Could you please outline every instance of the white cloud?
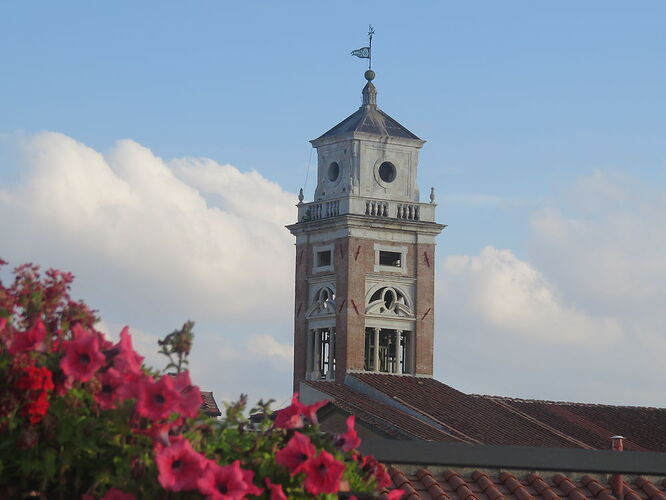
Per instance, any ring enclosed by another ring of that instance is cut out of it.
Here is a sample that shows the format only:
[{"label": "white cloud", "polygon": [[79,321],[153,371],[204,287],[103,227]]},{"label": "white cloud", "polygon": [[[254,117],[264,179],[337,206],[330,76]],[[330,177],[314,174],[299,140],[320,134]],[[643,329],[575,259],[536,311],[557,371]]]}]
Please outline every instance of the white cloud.
[{"label": "white cloud", "polygon": [[666,395],[663,391],[663,360],[666,355],[666,308],[666,197],[663,188],[643,185],[627,174],[598,170],[577,180],[555,205],[534,212],[531,219],[527,257],[519,260],[511,251],[487,247],[477,256],[453,256],[443,259],[439,276],[437,359],[437,376],[462,390],[537,398],[666,406]]},{"label": "white cloud", "polygon": [[[269,377],[272,365],[283,366],[291,336],[293,289],[293,239],[283,225],[293,222],[295,197],[256,172],[242,172],[232,165],[222,165],[208,159],[184,158],[166,162],[132,140],[122,140],[104,154],[61,134],[46,132],[18,140],[19,155],[4,155],[17,160],[3,168],[9,181],[0,186],[0,232],[3,236],[0,254],[13,264],[29,261],[74,272],[76,279],[73,296],[82,297],[93,307],[99,307],[109,333],[113,338],[124,324],[129,324],[137,346],[157,368],[165,364],[156,353],[156,340],[191,318],[197,321],[191,367],[201,387],[229,397],[252,391],[257,398],[289,392],[290,373]],[[266,330],[268,324],[272,329],[257,342],[249,332]]]},{"label": "white cloud", "polygon": [[617,338],[620,330],[616,322],[610,317],[595,318],[561,302],[555,289],[533,266],[517,258],[510,250],[499,250],[493,247],[485,247],[478,257],[454,256],[445,258],[443,264],[443,287],[442,300],[446,307],[461,310],[495,330],[497,335],[519,335],[532,342],[544,341],[560,343],[582,343],[594,341],[603,335],[607,339]]}]

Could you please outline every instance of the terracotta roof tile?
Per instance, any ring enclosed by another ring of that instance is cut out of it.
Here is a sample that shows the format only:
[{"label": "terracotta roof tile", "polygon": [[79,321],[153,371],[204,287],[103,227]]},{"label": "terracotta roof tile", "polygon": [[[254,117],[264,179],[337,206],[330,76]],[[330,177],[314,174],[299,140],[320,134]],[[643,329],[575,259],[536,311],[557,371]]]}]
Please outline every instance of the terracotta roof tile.
[{"label": "terracotta roof tile", "polygon": [[[393,487],[402,489],[409,494],[403,498],[417,499],[480,500],[504,499],[509,500],[618,500],[610,492],[610,486],[604,478],[587,475],[577,480],[560,472],[545,476],[534,473],[520,476],[505,472],[493,473],[486,471],[474,471],[470,474],[466,474],[461,471],[448,470],[440,474],[435,474],[425,469],[418,469],[415,474],[408,474],[396,467],[391,467],[390,474],[394,482]],[[644,478],[637,478],[633,484],[637,491],[634,491],[629,484],[625,484],[624,500],[637,500],[656,499],[663,500],[664,492],[663,485],[658,485]],[[640,491],[644,496],[635,492]]]},{"label": "terracotta roof tile", "polygon": [[530,400],[492,396],[478,396],[476,397],[492,400],[510,406],[523,413],[594,448],[603,449],[608,447],[610,437],[617,434],[625,436],[624,448],[629,451],[666,451],[666,409],[562,402]]},{"label": "terracotta roof tile", "polygon": [[415,439],[431,441],[459,442],[459,439],[407,413],[372,399],[344,385],[332,382],[308,381],[307,385],[327,395],[339,408],[348,413],[355,415],[358,421],[377,428],[391,437],[398,439]]},{"label": "terracotta roof tile", "polygon": [[[450,440],[452,436],[464,442],[497,445],[510,445],[567,448],[609,449],[610,437],[619,434],[627,437],[623,445],[627,451],[666,451],[666,409],[529,400],[494,396],[470,395],[461,392],[432,378],[366,373],[354,373],[349,383],[367,400],[391,398],[383,408],[392,406],[412,414],[419,414],[422,421],[436,424]],[[438,439],[434,434],[429,439]]]},{"label": "terracotta roof tile", "polygon": [[467,395],[434,379],[429,378],[359,373],[352,376],[365,384],[391,397],[398,403],[402,402],[435,418],[453,434],[465,435],[479,442],[487,444],[517,444],[531,446],[566,447],[582,447],[571,440],[558,434],[539,424],[524,418],[512,411],[497,404],[490,399]]},{"label": "terracotta roof tile", "polygon": [[635,479],[634,483],[638,489],[645,493],[651,500],[666,500],[666,495],[661,491],[651,482],[645,478],[640,476]]},{"label": "terracotta roof tile", "polygon": [[221,413],[213,396],[212,392],[201,391],[202,400],[202,404],[200,410],[204,413],[209,416],[221,416]]}]

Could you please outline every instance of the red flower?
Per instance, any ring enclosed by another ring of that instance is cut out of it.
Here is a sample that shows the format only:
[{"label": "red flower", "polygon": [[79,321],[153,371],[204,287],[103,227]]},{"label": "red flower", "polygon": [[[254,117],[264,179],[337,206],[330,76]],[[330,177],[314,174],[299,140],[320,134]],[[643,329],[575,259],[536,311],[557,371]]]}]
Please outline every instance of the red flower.
[{"label": "red flower", "polygon": [[371,454],[363,457],[359,466],[364,473],[375,477],[377,484],[380,488],[385,488],[391,485],[392,481],[384,465],[380,463]]},{"label": "red flower", "polygon": [[343,434],[336,436],[335,445],[340,448],[344,451],[347,452],[358,447],[360,444],[360,440],[354,428],[355,422],[355,415],[350,415],[346,421],[347,431]]},{"label": "red flower", "polygon": [[46,414],[49,408],[48,393],[45,391],[40,391],[37,395],[37,397],[28,402],[22,409],[21,413],[25,416],[29,416],[29,422],[34,425],[41,421]]},{"label": "red flower", "polygon": [[298,400],[298,393],[294,393],[292,397],[292,403],[289,407],[275,411],[275,420],[274,425],[279,428],[292,429],[301,428],[305,425],[301,414],[304,407]]},{"label": "red flower", "polygon": [[221,466],[210,460],[202,476],[198,482],[198,486],[199,492],[207,496],[206,498],[210,500],[240,500],[246,497],[249,492],[248,485],[244,477],[243,470],[241,469],[239,460],[235,460],[231,465]]},{"label": "red flower", "polygon": [[291,472],[292,476],[300,472],[308,461],[314,456],[316,449],[307,436],[296,431],[293,436],[289,441],[285,447],[278,451],[275,458],[275,462],[288,468]]},{"label": "red flower", "polygon": [[139,415],[155,420],[167,418],[172,412],[176,411],[179,403],[180,397],[179,393],[175,390],[172,377],[170,376],[163,376],[157,382],[153,382],[151,378],[145,377],[140,381],[139,394],[136,407]]},{"label": "red flower", "polygon": [[100,500],[136,500],[135,494],[130,493],[126,493],[122,491],[115,488],[110,488],[106,493]]},{"label": "red flower", "polygon": [[292,397],[292,402],[290,406],[275,412],[275,426],[280,428],[293,429],[302,428],[304,425],[304,416],[313,426],[318,424],[316,412],[330,401],[326,400],[320,401],[308,406],[304,405],[298,401],[298,393],[294,393]]},{"label": "red flower", "polygon": [[52,379],[52,373],[48,368],[44,367],[27,366],[22,369],[24,374],[17,382],[16,387],[23,390],[31,390],[35,391],[44,390],[48,391],[53,390],[54,387]]},{"label": "red flower", "polygon": [[198,386],[192,385],[190,379],[189,372],[182,372],[172,377],[174,387],[180,394],[180,400],[177,411],[182,416],[186,418],[193,418],[197,416],[201,407],[202,403],[201,393]]},{"label": "red flower", "polygon": [[306,476],[304,483],[306,490],[314,495],[335,493],[338,489],[340,480],[345,469],[345,465],[336,459],[330,454],[322,450],[317,457],[308,461],[305,465],[304,469]]},{"label": "red flower", "polygon": [[265,479],[265,484],[271,490],[270,500],[288,500],[284,492],[281,484],[273,484],[267,476]]},{"label": "red flower", "polygon": [[9,352],[13,355],[21,352],[32,351],[44,351],[45,347],[43,342],[47,332],[42,320],[37,320],[33,326],[28,330],[24,332],[16,332],[9,348]]},{"label": "red flower", "polygon": [[263,492],[263,488],[257,487],[254,483],[254,471],[247,469],[242,469],[243,477],[247,485],[248,489],[248,494],[256,496],[260,496]]},{"label": "red flower", "polygon": [[120,373],[132,373],[138,375],[142,373],[141,368],[144,357],[137,354],[132,345],[131,336],[129,332],[129,328],[125,325],[120,334],[120,341],[112,348],[118,351],[113,360],[113,365]]},{"label": "red flower", "polygon": [[330,402],[327,400],[323,400],[308,406],[303,406],[301,411],[302,415],[306,417],[312,425],[318,425],[317,412],[319,409]]},{"label": "red flower", "polygon": [[99,340],[97,334],[86,330],[78,324],[72,326],[73,340],[65,343],[65,356],[60,360],[60,365],[65,375],[70,376],[77,380],[84,382],[89,381],[105,362],[105,357],[101,352],[99,348]]},{"label": "red flower", "polygon": [[95,399],[102,410],[106,410],[115,408],[118,401],[122,400],[121,389],[125,382],[123,377],[115,368],[110,368],[100,376],[100,381],[101,387],[99,392],[95,395]]},{"label": "red flower", "polygon": [[405,492],[403,490],[399,489],[395,489],[388,492],[389,493],[385,496],[385,500],[398,500],[403,496]]},{"label": "red flower", "polygon": [[158,479],[160,483],[166,490],[175,491],[191,490],[197,488],[197,483],[203,471],[206,464],[206,459],[192,448],[188,440],[182,437],[173,442],[170,446],[157,448],[155,459],[158,469],[159,474]]}]

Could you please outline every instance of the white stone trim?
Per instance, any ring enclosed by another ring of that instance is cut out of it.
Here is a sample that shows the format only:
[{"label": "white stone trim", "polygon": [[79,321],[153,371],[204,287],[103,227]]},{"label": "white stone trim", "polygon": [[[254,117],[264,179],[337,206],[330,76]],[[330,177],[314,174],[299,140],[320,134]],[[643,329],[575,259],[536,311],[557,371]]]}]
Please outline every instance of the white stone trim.
[{"label": "white stone trim", "polygon": [[[408,246],[398,246],[386,245],[375,243],[374,246],[375,257],[374,272],[387,272],[405,274],[407,273],[407,268],[406,261],[408,250]],[[380,265],[379,261],[380,251],[386,251],[390,252],[401,253],[400,267]]]},{"label": "white stone trim", "polygon": [[[330,243],[332,244],[315,246],[313,248],[313,260],[312,273],[330,272],[334,272],[334,244]],[[326,266],[317,266],[317,256],[319,252],[323,252],[325,251],[330,251],[331,260],[330,261],[330,265]]]}]

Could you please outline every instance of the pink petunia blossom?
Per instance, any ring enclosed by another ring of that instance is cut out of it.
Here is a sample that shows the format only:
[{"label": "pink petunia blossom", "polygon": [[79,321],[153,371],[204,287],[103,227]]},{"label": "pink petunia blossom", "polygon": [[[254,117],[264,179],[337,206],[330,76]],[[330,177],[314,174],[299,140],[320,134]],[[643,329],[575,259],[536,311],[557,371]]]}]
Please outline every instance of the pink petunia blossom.
[{"label": "pink petunia blossom", "polygon": [[275,411],[275,420],[274,424],[276,427],[288,429],[296,429],[304,427],[304,421],[302,417],[302,413],[303,405],[298,400],[298,393],[293,393],[292,400],[290,407]]},{"label": "pink petunia blossom", "polygon": [[133,348],[132,343],[131,336],[129,332],[129,328],[125,325],[120,334],[120,339],[118,343],[113,346],[113,350],[118,350],[113,359],[113,366],[121,373],[131,373],[139,376],[142,373],[141,368],[144,357],[139,355]]},{"label": "pink petunia blossom", "polygon": [[177,411],[182,417],[189,418],[193,418],[197,416],[200,410],[202,403],[201,393],[199,387],[191,384],[190,376],[188,371],[184,371],[172,377],[175,390],[180,393],[180,399]]},{"label": "pink petunia blossom", "polygon": [[316,449],[307,436],[296,431],[285,447],[278,451],[275,458],[275,462],[288,468],[291,472],[292,476],[298,474],[309,460],[314,456]]},{"label": "pink petunia blossom", "polygon": [[45,350],[44,339],[47,333],[44,323],[38,319],[31,328],[23,332],[15,332],[14,337],[9,348],[10,354],[14,355],[22,352],[35,351],[43,352]]},{"label": "pink petunia blossom", "polygon": [[208,500],[240,500],[245,498],[248,493],[248,486],[244,476],[238,459],[229,465],[221,466],[212,461],[209,461],[201,477],[198,481],[198,486],[199,492],[205,495]]},{"label": "pink petunia blossom", "polygon": [[347,431],[343,434],[336,436],[335,443],[336,446],[346,452],[350,451],[356,448],[360,445],[360,439],[357,433],[354,428],[355,424],[355,415],[350,415],[346,421]]},{"label": "pink petunia blossom", "polygon": [[156,448],[155,459],[159,471],[158,479],[160,483],[166,490],[173,491],[177,491],[192,490],[197,488],[197,484],[203,472],[206,465],[206,459],[200,454],[193,449],[190,443],[187,439],[181,437],[172,442],[169,446]]},{"label": "pink petunia blossom", "polygon": [[131,493],[126,493],[118,489],[114,488],[110,488],[103,497],[100,498],[100,500],[136,500],[136,496]]},{"label": "pink petunia blossom", "polygon": [[66,376],[70,376],[77,380],[84,382],[89,381],[103,365],[105,361],[105,356],[100,352],[98,334],[94,332],[90,332],[84,329],[78,323],[72,327],[74,340],[70,341],[64,343],[65,353],[64,357],[60,360],[60,366]]},{"label": "pink petunia blossom", "polygon": [[168,418],[172,412],[177,411],[180,398],[180,394],[176,390],[171,376],[165,375],[155,382],[149,377],[144,377],[139,383],[139,393],[136,408],[139,415],[155,420]]},{"label": "pink petunia blossom", "polygon": [[124,377],[114,368],[110,368],[100,376],[101,389],[94,396],[96,401],[102,410],[106,410],[116,408],[116,404],[123,399],[121,389],[125,383]]},{"label": "pink petunia blossom", "polygon": [[345,465],[334,458],[331,454],[322,450],[318,456],[310,460],[305,464],[304,469],[306,476],[304,483],[305,489],[314,495],[334,493],[338,491],[340,480],[345,469]]},{"label": "pink petunia blossom", "polygon": [[320,408],[328,404],[330,400],[322,400],[308,406],[303,406],[301,412],[304,417],[313,425],[318,425],[317,412]]},{"label": "pink petunia blossom", "polygon": [[266,485],[270,490],[271,494],[270,495],[270,500],[288,500],[288,499],[284,492],[281,484],[275,484],[271,482],[270,478],[266,477],[264,480]]}]

